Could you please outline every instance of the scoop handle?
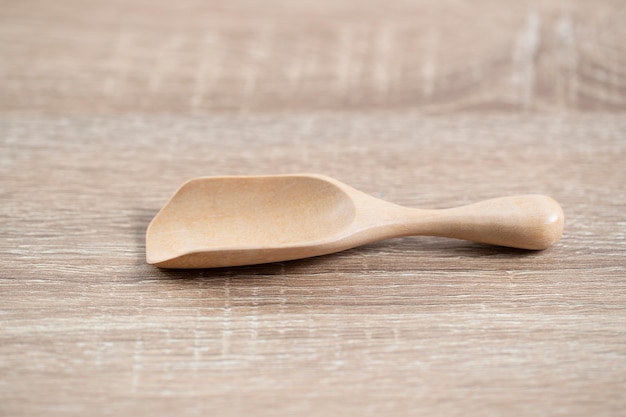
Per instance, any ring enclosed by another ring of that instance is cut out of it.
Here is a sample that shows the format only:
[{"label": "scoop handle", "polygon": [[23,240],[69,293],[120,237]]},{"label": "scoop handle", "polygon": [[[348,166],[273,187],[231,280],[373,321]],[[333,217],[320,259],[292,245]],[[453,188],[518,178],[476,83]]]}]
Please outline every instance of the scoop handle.
[{"label": "scoop handle", "polygon": [[451,209],[431,210],[424,220],[417,227],[419,234],[423,234],[462,239],[490,244],[533,250],[543,250],[555,243],[561,238],[564,222],[564,216],[561,206],[552,198],[542,195],[521,195],[492,199]]}]

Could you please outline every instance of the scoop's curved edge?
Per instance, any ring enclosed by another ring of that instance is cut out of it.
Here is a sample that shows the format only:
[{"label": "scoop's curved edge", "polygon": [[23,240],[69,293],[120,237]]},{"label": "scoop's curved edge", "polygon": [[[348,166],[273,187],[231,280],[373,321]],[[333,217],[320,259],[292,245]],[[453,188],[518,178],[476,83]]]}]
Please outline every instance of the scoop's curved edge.
[{"label": "scoop's curved edge", "polygon": [[[254,247],[245,247],[223,250],[198,250],[182,252],[178,254],[166,256],[159,256],[155,251],[151,242],[154,226],[159,221],[168,205],[186,188],[195,182],[201,181],[229,179],[295,177],[316,178],[333,184],[350,198],[349,192],[352,188],[333,178],[322,174],[312,173],[297,173],[293,174],[261,175],[250,175],[204,176],[191,178],[185,181],[170,197],[153,218],[147,227],[145,239],[146,263],[162,268],[179,268],[183,269],[196,268],[209,268],[267,263],[283,261],[321,255],[335,252],[344,249],[316,250],[310,255],[300,255],[284,258],[286,249],[293,249],[301,252],[303,248],[313,248],[321,245],[325,245],[345,238],[345,236],[335,237],[318,241],[307,242],[300,245],[287,244],[264,248]],[[248,261],[232,263],[227,261],[230,256],[223,258],[226,253],[239,256],[244,252],[259,254],[268,260],[256,261]],[[190,263],[189,259],[210,258],[222,257],[222,261],[210,262],[205,262],[198,266],[182,266]],[[281,251],[282,255],[274,258],[269,256],[266,252]]]},{"label": "scoop's curved edge", "polygon": [[324,255],[349,249],[362,244],[348,226],[343,232],[330,238],[298,244],[287,244],[268,247],[244,247],[207,250],[191,250],[169,257],[152,259],[147,256],[147,262],[160,268],[177,269],[191,269],[227,267],[268,263],[292,260]]},{"label": "scoop's curved edge", "polygon": [[207,177],[196,177],[187,180],[181,185],[178,188],[170,197],[167,201],[160,209],[147,226],[145,238],[146,262],[149,264],[157,265],[158,263],[165,262],[172,258],[171,256],[165,258],[157,256],[154,252],[153,246],[151,242],[151,236],[153,232],[154,225],[160,220],[165,210],[175,197],[185,188],[195,181],[199,180]]},{"label": "scoop's curved edge", "polygon": [[323,255],[340,251],[349,248],[341,245],[334,246],[333,243],[339,243],[344,240],[343,236],[332,240],[296,245],[269,247],[257,247],[229,249],[205,250],[191,251],[165,259],[150,263],[160,268],[173,269],[195,269],[228,267],[261,264],[286,261]]}]

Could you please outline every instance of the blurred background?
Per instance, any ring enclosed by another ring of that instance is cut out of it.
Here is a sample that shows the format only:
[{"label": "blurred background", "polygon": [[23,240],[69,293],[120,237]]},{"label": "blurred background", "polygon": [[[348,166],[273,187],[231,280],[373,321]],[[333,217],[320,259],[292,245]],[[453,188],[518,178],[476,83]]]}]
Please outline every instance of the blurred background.
[{"label": "blurred background", "polygon": [[621,0],[583,1],[543,0],[511,1],[489,0],[462,1],[400,0],[238,0],[228,1],[206,0],[109,0],[5,0],[0,3],[0,111],[73,113],[92,112],[112,113],[139,112],[190,113],[223,112],[417,108],[426,112],[475,111],[612,111],[626,108],[626,26],[626,3]]}]

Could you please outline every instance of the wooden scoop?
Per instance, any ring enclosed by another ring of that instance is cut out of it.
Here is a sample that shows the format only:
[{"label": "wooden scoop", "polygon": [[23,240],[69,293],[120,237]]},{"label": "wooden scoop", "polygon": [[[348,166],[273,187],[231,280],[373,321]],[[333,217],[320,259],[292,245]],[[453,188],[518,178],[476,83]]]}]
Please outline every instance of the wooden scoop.
[{"label": "wooden scoop", "polygon": [[411,235],[441,236],[525,249],[543,250],[559,240],[563,229],[563,212],[558,203],[549,197],[540,195],[525,195],[493,199],[457,208],[434,210],[411,209],[372,197],[331,178],[319,175],[303,174],[298,175],[223,177],[209,177],[192,179],[184,184],[154,218],[147,229],[146,240],[147,262],[162,268],[208,268],[254,264],[289,260],[333,253],[383,239]]}]

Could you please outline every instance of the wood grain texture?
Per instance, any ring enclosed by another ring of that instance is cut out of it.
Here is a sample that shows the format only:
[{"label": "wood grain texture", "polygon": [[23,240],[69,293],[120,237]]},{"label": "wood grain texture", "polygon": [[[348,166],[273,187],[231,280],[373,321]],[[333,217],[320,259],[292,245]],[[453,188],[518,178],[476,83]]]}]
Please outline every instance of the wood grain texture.
[{"label": "wood grain texture", "polygon": [[431,112],[471,110],[622,110],[626,109],[625,32],[626,4],[621,0],[583,1],[538,0],[522,1],[477,0],[473,2],[408,0],[389,2],[384,0],[314,1],[255,0],[215,1],[191,0],[166,1],[126,0],[93,1],[69,0],[50,2],[32,0],[10,1],[0,1],[0,42],[3,58],[0,69],[3,93],[0,99],[0,110],[55,112],[159,112],[254,111],[323,109],[416,108]]},{"label": "wood grain texture", "polygon": [[[236,415],[412,414],[418,412],[451,415],[513,414],[618,415],[623,411],[626,364],[626,293],[624,194],[626,121],[620,116],[543,117],[539,116],[459,116],[435,118],[408,113],[401,115],[361,114],[288,116],[134,117],[3,117],[2,202],[1,341],[2,415],[66,414],[202,414],[208,412]],[[567,222],[563,240],[549,251],[530,253],[436,238],[401,238],[315,259],[219,270],[167,271],[145,264],[144,233],[150,219],[182,181],[196,175],[271,172],[323,171],[375,195],[406,205],[444,207],[508,193],[539,192],[552,195],[563,204]]]},{"label": "wood grain texture", "polygon": [[[432,1],[259,2],[40,1],[1,1],[0,27],[0,415],[195,415],[322,416],[437,415],[446,416],[521,415],[618,416],[626,409],[626,192],[626,121],[624,110],[623,2],[477,1],[470,4]],[[538,193],[550,195],[562,204],[566,217],[563,240],[546,252],[528,252],[436,238],[401,238],[314,259],[216,270],[167,271],[145,264],[144,236],[149,221],[183,181],[196,176],[274,174],[318,171],[368,193],[405,206],[443,208],[503,195]]]}]

